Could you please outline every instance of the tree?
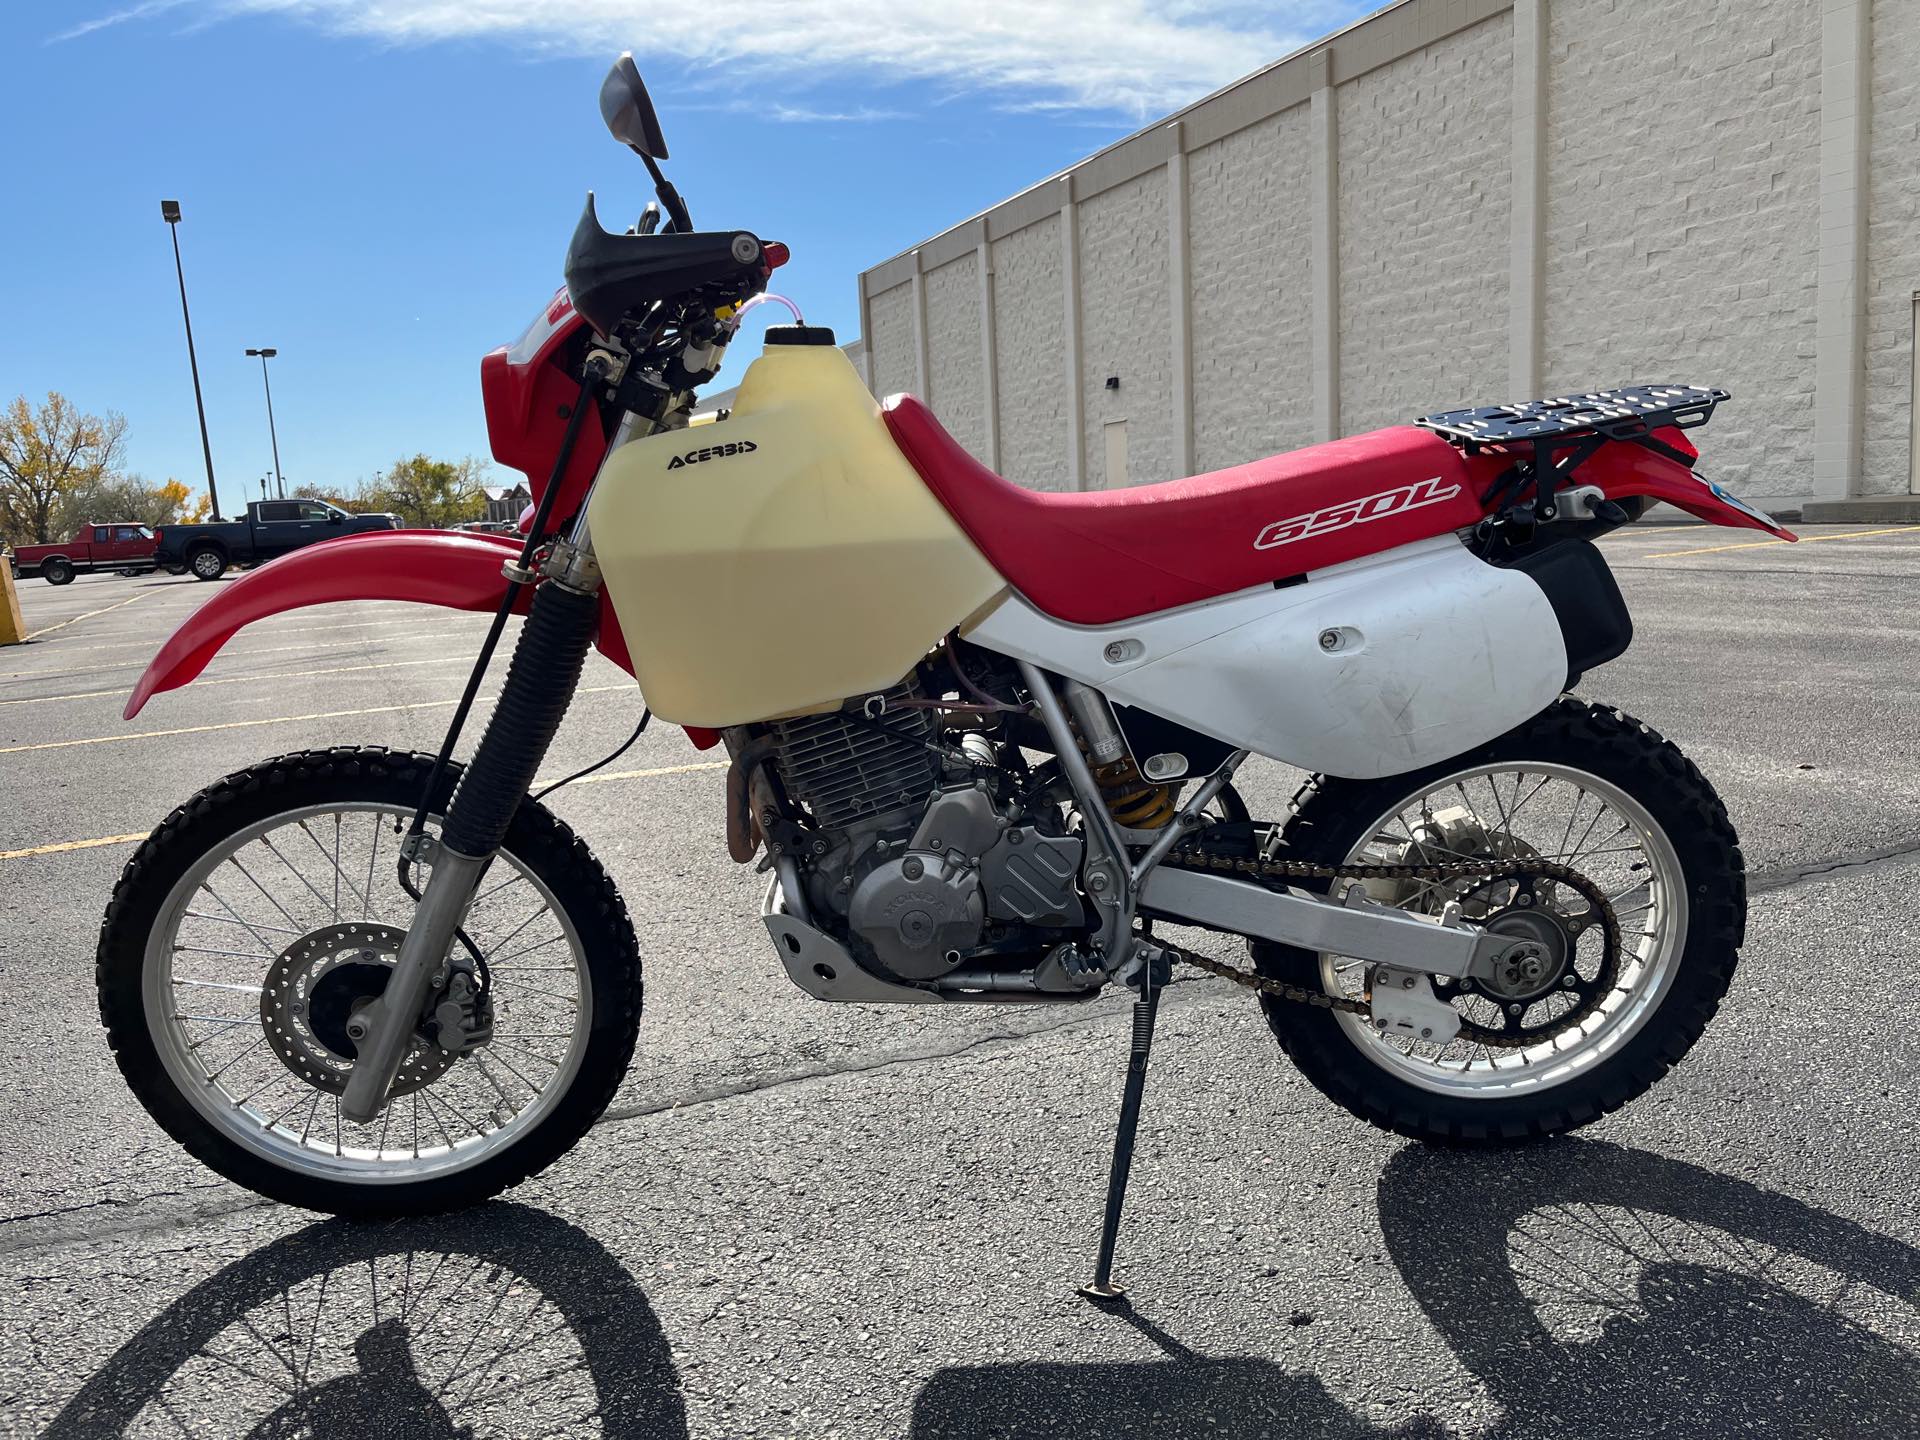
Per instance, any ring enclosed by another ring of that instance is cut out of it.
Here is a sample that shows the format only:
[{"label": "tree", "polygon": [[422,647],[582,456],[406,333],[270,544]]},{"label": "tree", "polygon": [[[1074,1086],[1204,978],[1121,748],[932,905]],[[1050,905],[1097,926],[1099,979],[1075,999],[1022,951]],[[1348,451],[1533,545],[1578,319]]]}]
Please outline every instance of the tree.
[{"label": "tree", "polygon": [[349,491],[345,489],[321,486],[313,483],[296,484],[291,493],[296,498],[318,500],[351,513],[363,513],[380,507],[371,504],[358,490]]},{"label": "tree", "polygon": [[206,517],[212,507],[205,495],[195,495],[186,484],[170,478],[155,487],[138,475],[110,476],[75,488],[63,498],[57,529],[62,533],[71,533],[84,522],[131,521],[152,526],[180,523],[196,523]]},{"label": "tree", "polygon": [[0,537],[15,543],[47,543],[55,539],[55,522],[65,518],[63,501],[76,490],[98,484],[113,475],[121,457],[126,427],[123,417],[111,412],[102,417],[82,412],[58,392],[49,392],[44,403],[35,410],[24,396],[17,396],[0,416]]},{"label": "tree", "polygon": [[487,466],[471,457],[455,462],[433,460],[421,453],[397,462],[363,490],[361,497],[369,509],[386,510],[399,514],[408,526],[416,528],[443,528],[473,519],[479,514],[481,486]]}]

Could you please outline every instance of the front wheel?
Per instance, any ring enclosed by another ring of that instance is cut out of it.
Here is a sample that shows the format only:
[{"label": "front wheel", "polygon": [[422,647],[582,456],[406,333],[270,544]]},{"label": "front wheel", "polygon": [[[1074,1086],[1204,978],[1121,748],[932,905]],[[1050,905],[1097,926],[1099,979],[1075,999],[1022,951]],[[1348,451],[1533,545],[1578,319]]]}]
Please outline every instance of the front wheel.
[{"label": "front wheel", "polygon": [[[1722,803],[1697,768],[1657,732],[1618,711],[1564,698],[1527,723],[1465,756],[1407,775],[1367,781],[1314,777],[1301,791],[1284,835],[1286,857],[1324,864],[1438,865],[1476,859],[1550,860],[1573,868],[1606,891],[1621,926],[1618,966],[1608,970],[1602,932],[1585,899],[1547,878],[1366,881],[1374,900],[1433,915],[1452,902],[1471,922],[1537,941],[1534,959],[1493,975],[1433,983],[1435,994],[1462,1014],[1461,1034],[1445,1045],[1380,1032],[1356,1015],[1265,999],[1269,1024],[1289,1058],[1325,1094],[1372,1124],[1420,1139],[1456,1143],[1516,1141],[1567,1131],[1622,1106],[1659,1080],[1697,1040],[1726,992],[1744,935],[1746,900],[1742,854]],[[1253,957],[1262,974],[1357,1000],[1368,988],[1371,966],[1355,959],[1256,942]]]},{"label": "front wheel", "polygon": [[[280,756],[219,780],[166,819],[127,865],[106,914],[96,962],[101,1014],[123,1075],[152,1116],[197,1159],[248,1189],[287,1203],[364,1218],[439,1212],[477,1203],[539,1171],[577,1142],[610,1102],[633,1052],[642,1000],[640,961],[624,903],[586,845],[543,807],[523,802],[470,908],[463,930],[481,956],[493,1011],[493,1039],[456,1057],[417,1031],[384,1110],[365,1126],[344,1119],[340,1104],[356,1051],[346,1022],[385,987],[414,908],[398,881],[399,844],[431,769],[431,758],[376,749],[335,749]],[[459,772],[452,766],[432,804],[442,812]]]}]

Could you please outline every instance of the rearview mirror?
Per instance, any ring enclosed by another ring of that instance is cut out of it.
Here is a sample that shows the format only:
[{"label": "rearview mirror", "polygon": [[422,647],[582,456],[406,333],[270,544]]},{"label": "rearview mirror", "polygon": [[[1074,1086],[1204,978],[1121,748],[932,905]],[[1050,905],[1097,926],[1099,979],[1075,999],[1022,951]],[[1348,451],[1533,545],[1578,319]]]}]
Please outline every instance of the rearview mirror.
[{"label": "rearview mirror", "polygon": [[668,149],[650,98],[630,52],[623,52],[611,68],[603,84],[600,96],[601,114],[612,136],[645,156],[657,160],[668,159]]}]

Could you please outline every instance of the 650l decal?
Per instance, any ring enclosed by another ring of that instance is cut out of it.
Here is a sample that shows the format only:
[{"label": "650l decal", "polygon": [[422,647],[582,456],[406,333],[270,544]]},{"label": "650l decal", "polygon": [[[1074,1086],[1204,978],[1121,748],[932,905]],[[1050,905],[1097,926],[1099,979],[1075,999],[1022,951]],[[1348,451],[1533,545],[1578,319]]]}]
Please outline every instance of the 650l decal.
[{"label": "650l decal", "polygon": [[1435,478],[1338,504],[1271,524],[1261,531],[1254,544],[1256,549],[1273,548],[1324,533],[1449,500],[1461,493],[1459,484],[1445,485],[1441,477]]}]

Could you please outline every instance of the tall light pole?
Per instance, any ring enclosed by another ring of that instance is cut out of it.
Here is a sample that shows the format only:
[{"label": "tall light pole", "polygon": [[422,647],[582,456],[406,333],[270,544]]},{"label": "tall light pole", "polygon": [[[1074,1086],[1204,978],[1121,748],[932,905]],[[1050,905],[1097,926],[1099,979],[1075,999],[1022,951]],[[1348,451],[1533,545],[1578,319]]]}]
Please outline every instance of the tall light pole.
[{"label": "tall light pole", "polygon": [[182,216],[178,200],[162,199],[161,206],[163,220],[168,224],[174,251],[194,388],[213,519],[219,519],[219,505],[194,345],[176,228]]},{"label": "tall light pole", "polygon": [[271,400],[271,392],[267,364],[267,360],[277,355],[277,348],[267,347],[263,348],[247,348],[245,354],[250,357],[259,357],[262,363],[263,385],[265,389],[273,456],[277,498],[285,499],[284,478],[281,474]]}]

